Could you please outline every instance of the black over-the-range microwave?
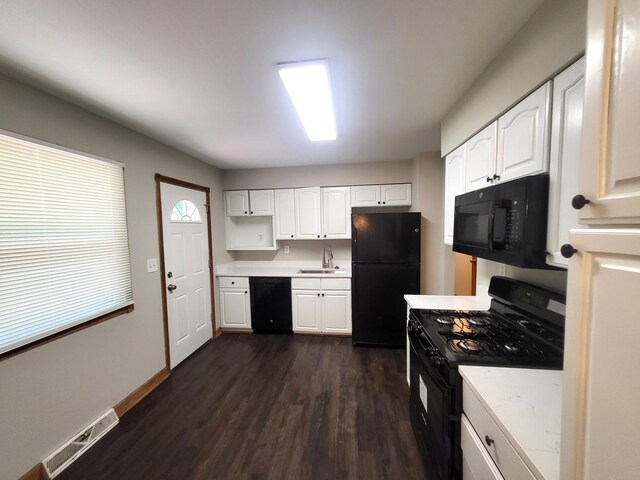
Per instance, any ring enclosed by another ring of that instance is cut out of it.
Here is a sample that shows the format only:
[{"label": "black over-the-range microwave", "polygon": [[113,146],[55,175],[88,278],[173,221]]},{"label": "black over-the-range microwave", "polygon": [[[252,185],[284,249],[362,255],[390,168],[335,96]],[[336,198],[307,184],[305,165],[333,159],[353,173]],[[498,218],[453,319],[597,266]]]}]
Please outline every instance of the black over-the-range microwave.
[{"label": "black over-the-range microwave", "polygon": [[457,196],[455,202],[453,246],[454,251],[510,265],[527,268],[552,268],[545,264],[548,209],[549,174],[540,174],[521,178]]}]

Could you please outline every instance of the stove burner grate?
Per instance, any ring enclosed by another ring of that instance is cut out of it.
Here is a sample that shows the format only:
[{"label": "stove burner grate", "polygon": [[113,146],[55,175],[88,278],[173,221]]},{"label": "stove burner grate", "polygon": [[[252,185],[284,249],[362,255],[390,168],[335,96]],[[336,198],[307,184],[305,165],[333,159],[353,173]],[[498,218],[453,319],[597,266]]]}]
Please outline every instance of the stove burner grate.
[{"label": "stove burner grate", "polygon": [[464,339],[466,340],[461,340],[458,344],[461,349],[467,352],[472,353],[480,352],[482,349],[479,342],[475,340],[469,339]]}]

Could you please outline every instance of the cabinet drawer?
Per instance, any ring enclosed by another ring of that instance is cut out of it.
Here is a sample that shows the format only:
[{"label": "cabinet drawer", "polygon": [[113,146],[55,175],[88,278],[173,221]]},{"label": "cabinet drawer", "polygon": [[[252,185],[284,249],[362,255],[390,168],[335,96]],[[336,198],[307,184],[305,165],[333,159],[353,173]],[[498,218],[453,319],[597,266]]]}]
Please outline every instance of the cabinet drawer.
[{"label": "cabinet drawer", "polygon": [[321,286],[321,278],[295,278],[295,277],[291,279],[291,285],[292,289],[303,289],[316,290],[320,290]]},{"label": "cabinet drawer", "polygon": [[228,287],[249,288],[249,277],[219,277],[219,287],[223,288]]},{"label": "cabinet drawer", "polygon": [[461,445],[463,453],[463,480],[504,480],[504,478],[487,452],[481,440],[463,413],[461,425]]},{"label": "cabinet drawer", "polygon": [[[483,442],[483,446],[495,463],[505,480],[535,480],[534,476],[517,453],[470,387],[463,381],[463,410],[469,421],[473,427],[479,438]],[[489,446],[486,439],[493,440]]]},{"label": "cabinet drawer", "polygon": [[351,290],[351,278],[321,278],[321,288],[324,290]]}]

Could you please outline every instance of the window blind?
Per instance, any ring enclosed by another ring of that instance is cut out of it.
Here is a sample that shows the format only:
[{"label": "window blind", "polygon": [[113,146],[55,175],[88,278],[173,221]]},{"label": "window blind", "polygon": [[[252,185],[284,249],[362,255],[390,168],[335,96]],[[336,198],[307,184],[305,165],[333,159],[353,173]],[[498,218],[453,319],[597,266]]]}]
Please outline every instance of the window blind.
[{"label": "window blind", "polygon": [[126,219],[123,165],[93,158],[55,146],[0,132],[0,350],[1,354],[129,305],[133,304]]}]

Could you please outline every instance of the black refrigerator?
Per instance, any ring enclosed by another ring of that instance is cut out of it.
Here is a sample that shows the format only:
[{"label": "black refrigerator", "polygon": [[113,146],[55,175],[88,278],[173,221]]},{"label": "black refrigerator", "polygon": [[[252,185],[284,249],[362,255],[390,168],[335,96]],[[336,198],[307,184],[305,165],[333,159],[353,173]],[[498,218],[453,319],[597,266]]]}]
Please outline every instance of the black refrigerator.
[{"label": "black refrigerator", "polygon": [[406,303],[402,297],[406,294],[420,294],[420,277],[421,213],[374,213],[352,214],[352,299],[353,328],[352,337],[354,345],[367,345],[402,346],[406,345]]}]

